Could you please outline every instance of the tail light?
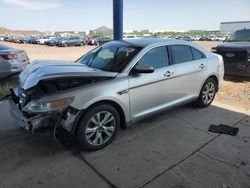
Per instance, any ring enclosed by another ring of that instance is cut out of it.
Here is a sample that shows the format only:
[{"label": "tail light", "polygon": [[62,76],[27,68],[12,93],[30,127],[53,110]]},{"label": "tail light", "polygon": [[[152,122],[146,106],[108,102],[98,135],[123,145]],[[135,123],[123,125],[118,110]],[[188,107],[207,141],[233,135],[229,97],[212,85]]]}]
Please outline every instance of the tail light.
[{"label": "tail light", "polygon": [[10,60],[17,59],[17,54],[0,54],[0,56],[6,60]]}]

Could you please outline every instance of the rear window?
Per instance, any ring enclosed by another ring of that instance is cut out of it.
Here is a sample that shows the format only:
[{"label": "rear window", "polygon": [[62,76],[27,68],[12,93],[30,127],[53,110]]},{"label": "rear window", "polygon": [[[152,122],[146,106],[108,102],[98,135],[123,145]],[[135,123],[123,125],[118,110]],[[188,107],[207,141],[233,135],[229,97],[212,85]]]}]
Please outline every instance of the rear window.
[{"label": "rear window", "polygon": [[172,52],[174,63],[176,63],[176,64],[185,62],[192,61],[193,59],[192,51],[191,50],[189,46],[183,45],[173,45],[172,48]]},{"label": "rear window", "polygon": [[196,60],[204,58],[204,55],[199,51],[191,47],[192,52],[193,54],[194,60]]},{"label": "rear window", "polygon": [[173,61],[175,64],[197,60],[204,58],[205,58],[205,55],[203,53],[196,49],[190,46],[186,45],[174,45],[172,46],[171,47],[172,51]]}]

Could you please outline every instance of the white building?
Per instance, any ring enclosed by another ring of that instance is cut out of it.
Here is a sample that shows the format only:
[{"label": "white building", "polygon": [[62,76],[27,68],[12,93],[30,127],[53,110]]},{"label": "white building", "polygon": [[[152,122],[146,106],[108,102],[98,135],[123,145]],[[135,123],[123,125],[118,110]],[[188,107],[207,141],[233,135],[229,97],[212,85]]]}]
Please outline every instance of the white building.
[{"label": "white building", "polygon": [[223,32],[229,32],[231,33],[237,30],[243,29],[245,29],[243,28],[250,29],[250,21],[234,21],[232,22],[221,22],[220,25],[220,31]]}]

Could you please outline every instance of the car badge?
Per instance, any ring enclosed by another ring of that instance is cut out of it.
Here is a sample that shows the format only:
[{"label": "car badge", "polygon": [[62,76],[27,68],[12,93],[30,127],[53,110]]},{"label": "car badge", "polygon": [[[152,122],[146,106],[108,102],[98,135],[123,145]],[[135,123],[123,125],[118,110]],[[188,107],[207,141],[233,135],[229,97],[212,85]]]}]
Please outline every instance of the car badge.
[{"label": "car badge", "polygon": [[233,53],[227,53],[226,56],[227,57],[231,58],[235,56],[235,54]]}]

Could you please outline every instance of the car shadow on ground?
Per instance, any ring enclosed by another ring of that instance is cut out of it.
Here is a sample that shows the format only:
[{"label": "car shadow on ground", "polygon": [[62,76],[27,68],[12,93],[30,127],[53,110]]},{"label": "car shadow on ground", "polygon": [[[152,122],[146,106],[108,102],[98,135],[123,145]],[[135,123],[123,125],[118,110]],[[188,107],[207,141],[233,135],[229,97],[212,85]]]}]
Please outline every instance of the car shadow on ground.
[{"label": "car shadow on ground", "polygon": [[234,76],[224,76],[224,80],[227,81],[236,82],[234,83],[246,82],[250,82],[250,77],[246,77]]},{"label": "car shadow on ground", "polygon": [[[24,130],[20,128],[12,128],[19,125],[15,125],[11,127],[11,130],[5,129],[0,130],[0,135],[5,135],[7,142],[15,137],[19,138],[21,136],[24,142],[33,140],[32,148],[35,143],[35,148],[41,148],[40,144],[44,145],[45,149],[49,145],[54,147],[54,149],[58,147],[62,149],[70,150],[75,153],[86,152],[82,150],[77,140],[73,135],[62,128],[57,128],[54,133],[54,129],[40,133],[31,134]],[[153,116],[147,118],[136,123],[130,127],[126,129],[119,128],[117,139],[118,143],[119,142],[124,139],[129,139],[133,136],[149,129],[153,129],[156,127],[161,126],[170,119],[174,117],[175,118],[179,118],[179,113],[184,114],[182,113],[192,116],[192,112],[195,116],[196,113],[208,113],[209,115],[209,110],[196,108],[192,104],[188,104],[182,107],[176,107],[169,110],[164,111]],[[238,114],[237,112],[229,111],[225,109],[212,106],[207,109],[211,109],[212,108],[222,114]],[[194,124],[194,129],[200,129],[208,134],[214,134],[207,131],[209,126],[209,122],[207,122],[207,126],[205,129],[203,124],[201,128],[200,126]],[[219,121],[225,124],[222,117]],[[0,119],[0,125],[4,126],[3,125]],[[216,123],[211,121],[210,123]],[[128,138],[124,137],[128,136]],[[216,122],[217,121],[215,117]],[[189,123],[192,124],[192,122]]]}]

